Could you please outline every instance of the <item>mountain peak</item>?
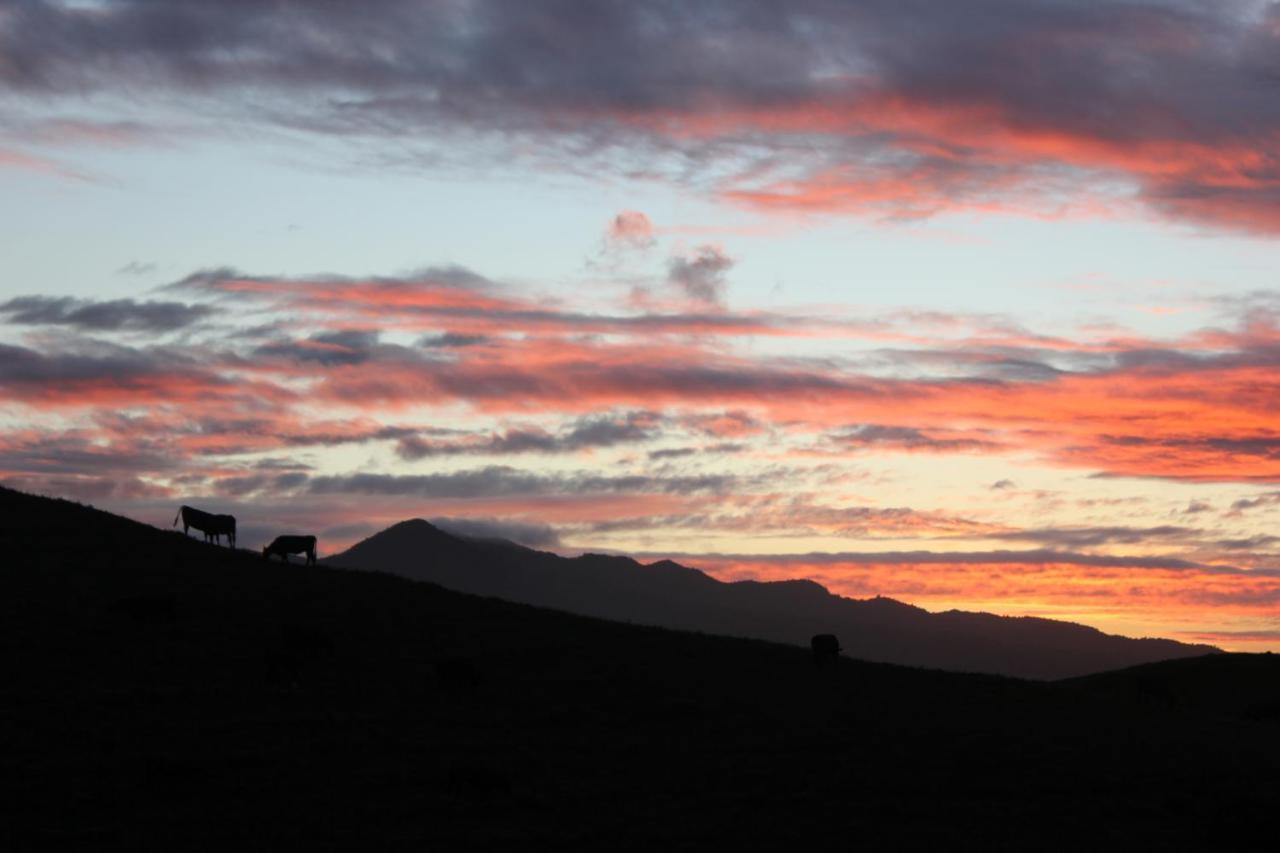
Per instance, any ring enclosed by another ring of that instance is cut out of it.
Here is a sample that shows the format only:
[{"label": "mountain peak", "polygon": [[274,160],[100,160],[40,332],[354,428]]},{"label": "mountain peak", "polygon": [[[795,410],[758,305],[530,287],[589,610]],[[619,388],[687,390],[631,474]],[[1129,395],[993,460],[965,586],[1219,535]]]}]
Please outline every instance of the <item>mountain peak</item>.
[{"label": "mountain peak", "polygon": [[1167,641],[1136,640],[1114,636],[1074,623],[963,612],[932,613],[911,604],[884,597],[859,600],[840,597],[813,580],[722,582],[703,572],[665,559],[646,566],[625,555],[587,553],[573,558],[487,541],[455,536],[419,518],[397,524],[327,561],[332,565],[385,571],[463,591],[618,621],[802,644],[816,633],[837,633],[850,655],[884,662],[1039,678],[1075,676],[1165,658],[1200,654],[1214,650]]}]

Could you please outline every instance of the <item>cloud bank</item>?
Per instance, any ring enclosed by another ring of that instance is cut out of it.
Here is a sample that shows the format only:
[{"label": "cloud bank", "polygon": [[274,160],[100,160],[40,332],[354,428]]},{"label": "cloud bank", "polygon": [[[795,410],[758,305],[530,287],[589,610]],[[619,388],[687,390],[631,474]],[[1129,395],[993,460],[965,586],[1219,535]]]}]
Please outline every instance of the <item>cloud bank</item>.
[{"label": "cloud bank", "polygon": [[[299,132],[360,139],[429,139],[445,148],[460,139],[537,140],[542,163],[571,171],[623,163],[623,173],[660,175],[749,208],[909,219],[957,209],[1024,211],[1046,216],[1139,206],[1154,217],[1273,234],[1280,226],[1280,110],[1273,90],[1280,63],[1280,5],[1250,0],[984,0],[968,3],[712,0],[694,5],[656,0],[419,3],[408,0],[372,0],[356,5],[107,0],[94,4],[33,0],[6,7],[0,19],[0,87],[24,103],[73,107],[85,95],[161,100],[174,94],[217,102],[222,113]],[[644,242],[637,222],[624,222],[628,240]],[[51,123],[85,134],[85,120]]]}]

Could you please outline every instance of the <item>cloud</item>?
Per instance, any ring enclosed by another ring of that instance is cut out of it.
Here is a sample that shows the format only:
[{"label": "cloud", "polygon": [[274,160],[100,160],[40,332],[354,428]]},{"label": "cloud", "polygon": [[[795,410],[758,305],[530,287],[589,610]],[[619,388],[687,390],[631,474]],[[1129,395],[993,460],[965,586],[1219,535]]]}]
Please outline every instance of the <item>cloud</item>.
[{"label": "cloud", "polygon": [[1227,515],[1240,515],[1245,511],[1261,507],[1280,506],[1280,492],[1268,492],[1253,498],[1242,498],[1233,502]]},{"label": "cloud", "polygon": [[0,36],[0,88],[39,104],[106,94],[160,106],[174,97],[218,101],[221,114],[317,134],[393,140],[418,163],[478,154],[492,162],[518,155],[567,171],[620,170],[660,176],[755,208],[837,212],[906,220],[954,209],[1027,211],[1040,215],[1093,214],[1137,204],[1166,219],[1270,233],[1280,229],[1280,171],[1274,154],[1280,114],[1273,94],[1280,11],[1251,0],[1108,0],[998,0],[937,6],[876,0],[854,3],[806,0],[783,4],[714,0],[692,6],[652,1],[579,5],[529,0],[515,9],[499,0],[425,5],[407,0],[372,0],[359,4],[186,4],[123,0],[97,5],[34,0],[8,9]]},{"label": "cloud", "polygon": [[117,275],[138,276],[148,275],[154,272],[158,269],[156,263],[144,262],[134,260],[127,263],[116,270]]},{"label": "cloud", "polygon": [[738,442],[720,442],[715,444],[697,447],[664,448],[648,452],[647,456],[650,460],[658,461],[690,457],[699,454],[729,454],[741,452],[747,449],[748,445]]},{"label": "cloud", "polygon": [[987,538],[1033,542],[1052,547],[1076,549],[1119,544],[1125,545],[1142,544],[1154,541],[1186,541],[1197,537],[1200,532],[1192,528],[1168,525],[1141,528],[1114,526],[1044,528],[1001,532],[989,534]]},{"label": "cloud", "polygon": [[[1201,482],[1280,482],[1280,452],[1268,390],[1280,395],[1280,328],[1254,305],[1233,329],[1202,329],[1173,340],[1047,338],[988,317],[897,316],[846,323],[778,312],[737,314],[712,308],[666,314],[591,314],[567,311],[467,270],[441,266],[407,277],[263,277],[219,269],[198,272],[169,287],[212,297],[225,316],[289,316],[288,337],[273,323],[247,339],[212,325],[193,324],[188,347],[122,347],[88,339],[43,336],[25,346],[1,345],[0,384],[17,402],[45,408],[183,402],[203,410],[234,399],[253,429],[223,430],[222,447],[278,447],[285,436],[315,442],[331,440],[278,417],[302,401],[339,411],[332,420],[361,417],[379,422],[413,408],[455,406],[475,416],[558,419],[450,436],[404,428],[379,437],[400,442],[402,459],[451,454],[563,452],[637,444],[662,437],[688,442],[703,434],[724,441],[752,441],[768,433],[809,437],[810,452],[839,457],[881,449],[944,454],[1031,454],[1042,462],[1108,476],[1162,477]],[[862,340],[855,357],[777,357],[747,344],[758,333],[800,335],[839,346]],[[10,309],[57,320],[85,306],[38,301],[7,303]],[[865,349],[886,335],[913,342],[911,347]],[[369,425],[354,442],[380,433]],[[416,334],[418,346],[393,343]]]},{"label": "cloud", "polygon": [[165,487],[137,477],[105,475],[88,475],[84,476],[9,476],[0,478],[0,485],[12,489],[59,498],[68,498],[86,501],[102,501],[106,500],[131,501],[170,497],[172,493]]},{"label": "cloud", "polygon": [[485,335],[469,334],[463,334],[451,332],[424,336],[417,340],[416,345],[425,348],[435,348],[448,349],[480,345],[489,341],[490,337]]},{"label": "cloud", "polygon": [[215,314],[217,309],[206,305],[192,305],[175,302],[136,302],[131,299],[100,301],[64,297],[22,296],[0,303],[0,314],[7,315],[6,323],[22,325],[68,326],[91,331],[128,331],[165,332],[186,328]]},{"label": "cloud", "polygon": [[612,248],[644,251],[656,245],[656,229],[647,215],[640,211],[626,210],[617,214],[611,222],[606,235],[607,244]]},{"label": "cloud", "polygon": [[945,429],[928,431],[912,427],[863,424],[829,434],[825,437],[826,441],[843,449],[878,448],[907,451],[949,452],[962,452],[989,451],[997,448],[1000,444],[985,438],[971,436]]},{"label": "cloud", "polygon": [[449,533],[467,538],[478,539],[500,539],[535,548],[555,548],[561,544],[559,535],[555,529],[549,525],[533,522],[523,522],[509,519],[434,517],[429,521]]},{"label": "cloud", "polygon": [[688,298],[702,303],[715,304],[722,302],[725,285],[724,275],[735,263],[720,248],[710,245],[704,245],[696,248],[691,255],[673,257],[668,263],[668,277],[670,282],[679,287]]},{"label": "cloud", "polygon": [[346,329],[335,331],[317,333],[306,338],[271,342],[257,347],[253,352],[254,358],[279,359],[302,362],[314,362],[326,366],[362,364],[372,358],[379,341],[380,334],[375,330]]},{"label": "cloud", "polygon": [[885,565],[1011,565],[1028,566],[1046,564],[1149,569],[1200,570],[1222,573],[1243,573],[1248,571],[1235,567],[1203,564],[1190,560],[1172,557],[1135,557],[1091,554],[1050,549],[1006,550],[949,552],[919,551],[852,552],[754,555],[750,554],[724,554],[678,555],[679,559],[700,560],[704,562],[723,560],[783,565],[799,563],[817,565],[850,564]]},{"label": "cloud", "polygon": [[92,434],[69,432],[51,435],[28,429],[25,434],[10,431],[0,442],[0,471],[20,471],[26,474],[77,474],[82,475],[125,474],[170,472],[183,466],[185,459],[167,450],[161,442],[145,441],[134,444],[98,442]]},{"label": "cloud", "polygon": [[650,441],[659,435],[663,420],[658,414],[642,411],[591,415],[574,419],[566,424],[555,435],[537,426],[517,427],[486,435],[475,435],[447,438],[426,438],[416,435],[406,435],[397,444],[397,453],[401,458],[412,460],[435,456],[464,455],[499,455],[525,453],[566,453]]},{"label": "cloud", "polygon": [[663,477],[644,475],[600,475],[583,472],[557,475],[524,471],[507,466],[489,466],[484,468],[447,473],[414,475],[372,474],[337,475],[312,477],[307,488],[313,494],[408,495],[431,498],[464,499],[544,495],[583,495],[621,493],[644,493],[674,495],[702,493],[723,493],[734,485],[736,478],[726,475],[698,475],[682,477]]}]

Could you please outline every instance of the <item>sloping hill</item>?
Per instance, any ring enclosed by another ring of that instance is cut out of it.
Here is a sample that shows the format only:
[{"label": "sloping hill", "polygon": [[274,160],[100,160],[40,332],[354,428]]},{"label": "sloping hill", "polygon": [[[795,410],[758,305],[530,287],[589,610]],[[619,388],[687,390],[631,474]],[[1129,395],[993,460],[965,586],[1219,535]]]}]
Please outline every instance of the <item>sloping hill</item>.
[{"label": "sloping hill", "polygon": [[1062,685],[1105,696],[1119,707],[1128,705],[1139,708],[1164,708],[1217,717],[1280,723],[1280,655],[1266,654],[1243,654],[1217,655],[1153,663],[1064,681]]},{"label": "sloping hill", "polygon": [[867,660],[1032,678],[1057,679],[1165,659],[1204,655],[1218,649],[1159,639],[1134,639],[1110,635],[1079,624],[1035,618],[1015,618],[955,611],[936,614],[886,598],[856,600],[835,596],[813,581],[722,583],[696,570],[668,561],[644,565],[626,557],[589,554],[570,559],[504,542],[472,540],[453,536],[420,519],[399,523],[326,560],[330,565],[383,571],[464,591],[614,620],[804,645],[814,633],[836,633],[848,654]]},{"label": "sloping hill", "polygon": [[846,660],[819,669],[796,647],[622,625],[465,595],[380,574],[274,564],[72,504],[0,490],[0,653],[0,850],[449,849],[566,850],[914,848],[977,849],[1264,849],[1279,791],[1279,727],[1112,701],[1104,694],[1003,678],[925,671]]}]

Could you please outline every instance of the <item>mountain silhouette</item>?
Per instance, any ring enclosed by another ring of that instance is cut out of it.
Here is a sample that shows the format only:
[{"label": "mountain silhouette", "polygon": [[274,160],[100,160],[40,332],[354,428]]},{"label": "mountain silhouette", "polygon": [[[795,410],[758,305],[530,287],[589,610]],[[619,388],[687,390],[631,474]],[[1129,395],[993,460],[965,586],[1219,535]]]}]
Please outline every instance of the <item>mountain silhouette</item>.
[{"label": "mountain silhouette", "polygon": [[[616,623],[453,592],[381,573],[263,561],[261,554],[219,547],[86,507],[0,489],[0,792],[0,850],[190,851],[256,849],[390,850],[1023,849],[1269,849],[1280,792],[1280,722],[1266,712],[1280,677],[1280,656],[1219,654],[1056,683],[901,667],[844,657],[816,667],[807,648]],[[1155,680],[1187,693],[1186,702],[1164,702]]]},{"label": "mountain silhouette", "polygon": [[465,592],[618,621],[805,645],[814,633],[835,633],[849,655],[872,661],[1042,679],[1058,679],[1173,658],[1197,656],[1220,651],[1212,646],[1185,644],[1165,639],[1136,639],[1110,635],[1080,624],[1032,617],[1009,617],[961,611],[934,613],[887,598],[857,600],[837,596],[809,580],[721,582],[697,570],[670,561],[642,564],[628,557],[591,554],[567,558],[501,540],[465,538],[448,533],[419,518],[395,525],[324,561],[333,566],[383,571]]}]

